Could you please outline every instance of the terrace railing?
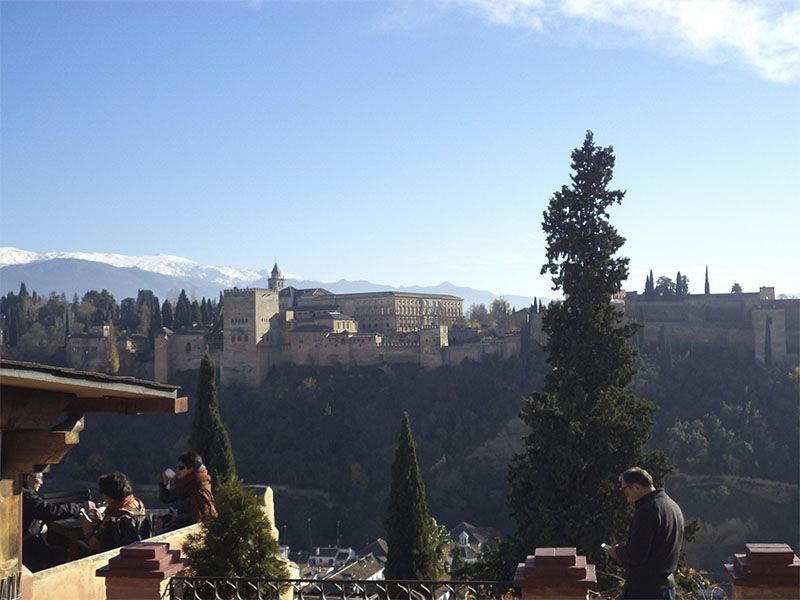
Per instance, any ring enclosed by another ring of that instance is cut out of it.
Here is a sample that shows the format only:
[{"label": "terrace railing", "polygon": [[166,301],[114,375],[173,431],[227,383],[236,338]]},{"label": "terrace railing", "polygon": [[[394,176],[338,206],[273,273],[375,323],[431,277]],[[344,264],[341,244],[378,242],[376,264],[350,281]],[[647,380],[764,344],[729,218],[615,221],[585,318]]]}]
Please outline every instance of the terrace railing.
[{"label": "terrace railing", "polygon": [[389,580],[332,580],[189,577],[176,576],[171,579],[169,585],[169,597],[174,600],[214,600],[221,599],[249,600],[286,599],[301,600],[511,600],[521,598],[519,590],[514,590],[512,582],[484,581],[411,581]]}]

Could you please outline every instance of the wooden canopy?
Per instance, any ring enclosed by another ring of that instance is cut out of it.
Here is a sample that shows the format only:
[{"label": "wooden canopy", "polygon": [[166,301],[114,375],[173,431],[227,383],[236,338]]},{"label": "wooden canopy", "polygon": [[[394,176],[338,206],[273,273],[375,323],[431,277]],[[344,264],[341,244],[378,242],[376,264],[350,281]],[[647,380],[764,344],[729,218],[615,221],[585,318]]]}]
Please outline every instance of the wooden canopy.
[{"label": "wooden canopy", "polygon": [[159,413],[179,413],[188,411],[188,399],[177,395],[179,387],[125,377],[120,377],[24,362],[0,360],[0,425],[2,440],[0,452],[0,470],[3,476],[41,470],[60,461],[69,449],[78,443],[79,432],[83,429],[83,414],[90,412],[110,412],[126,414]]}]

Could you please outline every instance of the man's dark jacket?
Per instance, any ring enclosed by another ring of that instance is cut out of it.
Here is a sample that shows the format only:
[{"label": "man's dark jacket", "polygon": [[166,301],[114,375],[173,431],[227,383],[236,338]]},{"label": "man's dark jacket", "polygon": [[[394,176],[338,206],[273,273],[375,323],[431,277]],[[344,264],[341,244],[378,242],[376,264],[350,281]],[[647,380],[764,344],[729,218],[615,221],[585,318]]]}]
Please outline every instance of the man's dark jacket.
[{"label": "man's dark jacket", "polygon": [[680,507],[660,488],[637,500],[635,504],[635,512],[631,522],[628,542],[616,546],[616,554],[626,571],[625,598],[658,597],[659,590],[674,586],[673,574],[677,566],[683,537],[684,519]]},{"label": "man's dark jacket", "polygon": [[48,502],[32,489],[24,484],[23,489],[23,530],[24,542],[39,536],[43,523],[67,518],[80,516],[81,505],[76,503],[56,503]]}]

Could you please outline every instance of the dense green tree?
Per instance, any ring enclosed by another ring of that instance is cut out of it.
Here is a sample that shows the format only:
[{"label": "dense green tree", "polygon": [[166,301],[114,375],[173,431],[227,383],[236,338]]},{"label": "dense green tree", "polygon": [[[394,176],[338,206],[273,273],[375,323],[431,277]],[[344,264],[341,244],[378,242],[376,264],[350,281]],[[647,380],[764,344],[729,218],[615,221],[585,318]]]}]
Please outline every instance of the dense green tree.
[{"label": "dense green tree", "polygon": [[95,325],[110,324],[118,321],[119,311],[119,307],[113,295],[107,289],[102,289],[101,291],[91,290],[85,293],[82,299],[82,303],[90,305],[92,309],[88,315],[88,325]]},{"label": "dense green tree", "polygon": [[123,299],[120,304],[120,314],[118,323],[120,328],[132,333],[136,332],[140,323],[140,318],[135,299],[129,297]]},{"label": "dense green tree", "polygon": [[203,325],[203,317],[201,308],[200,304],[197,300],[193,300],[191,304],[192,325]]},{"label": "dense green tree", "polygon": [[[259,505],[256,496],[245,488],[238,478],[232,477],[218,486],[215,492],[217,516],[203,518],[198,532],[190,534],[183,549],[189,559],[192,573],[200,576],[268,578],[272,579],[288,577],[288,571],[278,555],[278,543],[272,532],[272,525]],[[279,597],[265,588],[260,591],[259,597]],[[212,597],[213,592],[207,590]]]},{"label": "dense green tree", "polygon": [[207,301],[205,297],[203,297],[200,306],[201,317],[201,321],[204,326],[212,324],[212,319],[210,301]]},{"label": "dense green tree", "polygon": [[38,309],[35,320],[47,327],[54,326],[63,329],[66,316],[69,306],[64,295],[51,292],[46,301],[38,307]]},{"label": "dense green tree", "polygon": [[708,270],[708,266],[706,265],[705,275],[704,292],[706,295],[710,294],[710,286]]},{"label": "dense green tree", "polygon": [[485,327],[489,325],[489,312],[484,304],[472,304],[467,311],[467,322],[474,323],[481,327]]},{"label": "dense green tree", "polygon": [[660,276],[656,282],[654,293],[657,298],[665,300],[672,299],[675,297],[676,289],[676,285],[672,280],[672,279],[666,276]]},{"label": "dense green tree", "polygon": [[207,351],[202,359],[198,376],[197,389],[197,399],[189,442],[190,446],[202,456],[214,483],[217,484],[221,481],[235,476],[235,463],[228,433],[221,419],[217,395],[215,366]]},{"label": "dense green tree", "polygon": [[150,337],[154,338],[155,333],[159,331],[163,326],[160,302],[157,296],[153,296],[152,300],[151,317]]},{"label": "dense green tree", "polygon": [[161,317],[163,327],[172,328],[173,326],[173,309],[169,299],[165,299],[162,305],[161,310]]},{"label": "dense green tree", "polygon": [[636,351],[627,340],[637,331],[637,324],[623,324],[623,315],[610,301],[628,275],[628,258],[616,256],[625,240],[608,221],[608,208],[621,202],[625,192],[608,189],[615,161],[613,148],[595,146],[592,133],[588,131],[583,145],[572,152],[572,184],[555,192],[544,215],[543,228],[547,238],[546,262],[540,273],[550,273],[555,290],[560,290],[566,299],[552,302],[543,315],[543,329],[548,337],[545,347],[552,370],[545,377],[543,390],[524,400],[521,417],[531,430],[524,441],[524,452],[514,457],[509,472],[510,487],[509,506],[517,525],[517,538],[521,552],[529,552],[538,546],[575,546],[595,560],[603,560],[600,542],[624,539],[629,517],[618,490],[617,477],[627,466],[642,465],[660,482],[668,469],[663,455],[646,452],[654,405],[633,395],[629,386],[636,369]]},{"label": "dense green tree", "polygon": [[644,291],[643,296],[647,299],[652,299],[655,295],[655,290],[654,277],[651,269],[646,279]]},{"label": "dense green tree", "polygon": [[510,303],[503,297],[494,299],[490,305],[489,312],[489,320],[492,325],[497,328],[504,331],[509,329],[513,322],[511,318],[513,310]]},{"label": "dense green tree", "polygon": [[399,443],[392,466],[392,477],[387,518],[385,522],[388,550],[386,569],[386,579],[395,579],[431,580],[436,578],[438,573],[435,536],[432,530],[435,525],[428,512],[424,486],[417,461],[416,446],[413,438],[408,414],[404,413],[401,428]]},{"label": "dense green tree", "polygon": [[676,277],[675,290],[675,294],[676,298],[683,298],[688,296],[689,282],[688,277],[682,275],[679,270]]},{"label": "dense green tree", "polygon": [[193,312],[191,304],[184,290],[182,289],[174,309],[173,326],[175,329],[188,328],[192,327],[193,319]]},{"label": "dense green tree", "polygon": [[743,291],[742,286],[737,282],[732,285],[731,289],[731,293],[742,293]]}]

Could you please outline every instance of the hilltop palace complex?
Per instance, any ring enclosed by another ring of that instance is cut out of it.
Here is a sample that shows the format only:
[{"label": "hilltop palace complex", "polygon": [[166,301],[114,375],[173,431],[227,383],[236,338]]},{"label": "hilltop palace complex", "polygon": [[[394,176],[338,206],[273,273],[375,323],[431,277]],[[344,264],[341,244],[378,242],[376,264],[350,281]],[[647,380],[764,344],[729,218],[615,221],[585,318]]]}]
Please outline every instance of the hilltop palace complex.
[{"label": "hilltop palace complex", "polygon": [[269,278],[268,288],[227,289],[223,297],[224,332],[214,340],[205,330],[173,331],[166,330],[156,340],[154,373],[157,380],[166,382],[174,372],[195,367],[207,347],[220,368],[222,385],[237,384],[256,387],[275,364],[360,365],[411,362],[435,367],[445,363],[443,349],[448,346],[448,328],[463,321],[463,300],[455,296],[387,291],[383,292],[334,294],[322,288],[300,289],[284,286],[284,278],[276,263]]},{"label": "hilltop palace complex", "polygon": [[[282,364],[303,365],[381,366],[402,363],[416,364],[426,368],[460,364],[465,359],[480,360],[491,355],[503,359],[521,352],[522,333],[488,334],[464,326],[463,299],[450,295],[424,294],[391,291],[337,294],[321,288],[301,289],[285,286],[282,274],[276,263],[265,288],[228,289],[224,291],[222,331],[205,327],[171,330],[163,327],[155,337],[152,360],[148,359],[146,335],[116,337],[108,324],[68,338],[66,351],[69,365],[79,369],[104,370],[108,363],[108,344],[116,344],[123,372],[163,382],[172,382],[176,373],[197,369],[206,350],[220,370],[221,385],[258,386],[274,366]],[[799,359],[800,351],[800,299],[776,299],[774,287],[763,287],[756,293],[691,294],[678,300],[645,298],[635,292],[620,292],[613,300],[629,318],[645,325],[632,341],[643,347],[664,340],[671,345],[729,347],[749,353],[760,363]],[[514,312],[512,319],[532,342],[544,342],[540,313],[526,309]]]}]

